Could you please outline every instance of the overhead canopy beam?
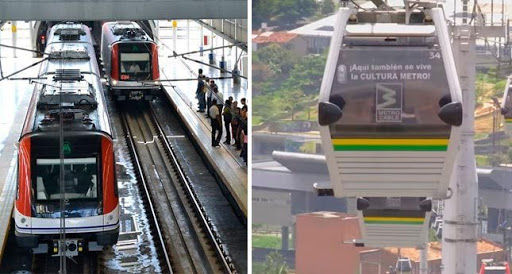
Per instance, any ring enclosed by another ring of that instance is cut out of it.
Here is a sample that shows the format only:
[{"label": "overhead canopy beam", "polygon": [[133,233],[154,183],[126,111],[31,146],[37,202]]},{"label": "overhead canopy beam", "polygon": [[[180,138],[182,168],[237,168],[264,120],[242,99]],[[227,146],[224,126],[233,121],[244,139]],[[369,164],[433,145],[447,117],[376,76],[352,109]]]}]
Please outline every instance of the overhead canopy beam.
[{"label": "overhead canopy beam", "polygon": [[[208,23],[201,20],[196,20],[197,22],[216,34],[230,43],[235,44],[241,49],[246,52],[247,52],[247,41],[243,41],[237,40],[233,37],[224,33],[220,30],[209,24]],[[206,51],[209,48],[205,48]]]},{"label": "overhead canopy beam", "polygon": [[86,21],[119,20],[154,20],[177,19],[220,19],[224,18],[233,19],[247,19],[247,0],[168,0],[103,0],[99,1],[93,0],[0,0],[0,21],[13,20],[61,21],[67,20]]}]

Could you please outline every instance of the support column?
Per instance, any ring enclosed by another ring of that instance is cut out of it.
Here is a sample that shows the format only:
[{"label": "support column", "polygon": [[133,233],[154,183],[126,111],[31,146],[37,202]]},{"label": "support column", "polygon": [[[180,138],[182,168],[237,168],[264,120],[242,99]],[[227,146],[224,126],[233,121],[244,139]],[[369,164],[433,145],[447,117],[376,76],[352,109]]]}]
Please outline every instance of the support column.
[{"label": "support column", "polygon": [[173,34],[173,51],[178,52],[176,46],[177,48],[177,41],[176,43],[177,37],[177,20],[173,20],[172,22]]},{"label": "support column", "polygon": [[454,27],[453,50],[463,97],[464,112],[460,147],[455,171],[450,184],[453,196],[445,201],[443,220],[442,266],[444,274],[454,274],[475,273],[477,265],[476,247],[477,233],[477,214],[478,203],[477,196],[478,190],[475,157],[474,152],[474,120],[475,98],[475,35],[471,26],[463,24],[468,21],[464,17],[462,26]]},{"label": "support column", "polygon": [[429,233],[430,229],[427,229],[427,233],[423,236],[427,239],[423,242],[425,242],[425,246],[421,249],[420,250],[420,257],[419,274],[428,274],[428,258],[427,253],[428,255],[428,249]]},{"label": "support column", "polygon": [[[12,21],[11,23],[12,39],[12,44],[15,48],[17,44],[17,26],[16,21]],[[17,57],[16,50],[17,49],[13,48],[13,57],[15,58]]]},{"label": "support column", "polygon": [[287,226],[282,226],[281,237],[282,235],[282,248],[280,248],[284,251],[289,249],[289,227]]},{"label": "support column", "polygon": [[186,20],[187,24],[187,52],[190,52],[190,20],[188,19]]},{"label": "support column", "polygon": [[[225,44],[225,40],[226,39],[222,38],[222,55],[220,63],[219,61],[219,66],[221,70],[221,73],[225,73],[226,71],[225,51],[225,47],[224,49]],[[224,19],[221,19],[221,23],[222,27],[221,30],[223,34],[224,32]]]},{"label": "support column", "polygon": [[[215,32],[211,31],[211,41],[210,45],[211,47],[209,57],[209,64],[215,64],[214,51],[213,52],[214,42],[214,33]],[[210,25],[213,26],[213,19],[210,20]]]},{"label": "support column", "polygon": [[204,37],[203,28],[204,28],[202,24],[200,24],[200,54],[201,58],[203,56],[204,42]]}]

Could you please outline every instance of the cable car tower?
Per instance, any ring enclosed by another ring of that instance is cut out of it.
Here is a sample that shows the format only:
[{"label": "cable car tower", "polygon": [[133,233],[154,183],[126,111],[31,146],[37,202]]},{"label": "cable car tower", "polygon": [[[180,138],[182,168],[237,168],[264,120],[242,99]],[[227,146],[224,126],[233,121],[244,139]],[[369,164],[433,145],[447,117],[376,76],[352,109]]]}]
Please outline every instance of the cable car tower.
[{"label": "cable car tower", "polygon": [[426,0],[407,0],[403,11],[387,10],[360,11],[346,7],[340,8],[336,18],[335,26],[321,88],[318,113],[323,148],[326,156],[333,194],[337,197],[357,197],[357,206],[363,237],[363,245],[377,247],[421,247],[425,246],[431,207],[431,198],[444,199],[450,196],[449,185],[453,176],[461,135],[460,127],[463,122],[462,95],[446,22],[442,9],[438,7],[438,1]]}]

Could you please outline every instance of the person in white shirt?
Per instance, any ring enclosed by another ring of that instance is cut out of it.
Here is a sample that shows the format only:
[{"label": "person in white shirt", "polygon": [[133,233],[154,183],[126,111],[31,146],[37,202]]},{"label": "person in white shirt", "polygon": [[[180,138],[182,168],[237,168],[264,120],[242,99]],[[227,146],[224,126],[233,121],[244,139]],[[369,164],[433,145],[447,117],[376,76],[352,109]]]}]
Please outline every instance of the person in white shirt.
[{"label": "person in white shirt", "polygon": [[223,101],[224,103],[223,97],[223,93],[219,90],[217,86],[216,85],[213,91],[215,93],[212,96],[212,98],[215,98],[217,100],[218,104],[219,112],[222,113],[223,107]]},{"label": "person in white shirt", "polygon": [[137,73],[141,72],[141,70],[138,64],[134,63],[133,62],[129,68],[129,72],[132,73]]},{"label": "person in white shirt", "polygon": [[[211,101],[214,97],[213,96],[213,91],[216,86],[214,80],[210,80],[209,82],[209,86],[208,90],[206,94],[207,100],[207,109],[209,110],[212,104]],[[207,113],[206,117],[209,117],[209,113]]]},{"label": "person in white shirt", "polygon": [[[221,121],[221,117],[219,109],[217,105],[217,100],[214,98],[212,98],[212,102],[211,107],[210,107],[208,112],[211,120],[212,132],[212,146],[216,147],[220,146],[220,142],[222,134],[222,127],[220,121]],[[217,137],[216,135],[217,132]]]}]

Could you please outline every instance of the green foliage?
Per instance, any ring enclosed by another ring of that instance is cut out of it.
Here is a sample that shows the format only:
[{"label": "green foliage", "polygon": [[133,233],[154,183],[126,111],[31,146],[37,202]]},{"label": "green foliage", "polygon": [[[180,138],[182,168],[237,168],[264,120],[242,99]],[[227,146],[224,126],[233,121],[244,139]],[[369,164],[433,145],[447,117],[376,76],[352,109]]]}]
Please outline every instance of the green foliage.
[{"label": "green foliage", "polygon": [[252,238],[252,246],[255,247],[263,248],[276,249],[280,249],[281,247],[281,237],[269,235],[253,235]]},{"label": "green foliage", "polygon": [[260,122],[273,121],[285,118],[294,118],[295,114],[300,114],[297,116],[307,118],[307,110],[304,115],[302,111],[312,106],[319,93],[326,60],[326,53],[321,55],[310,55],[299,58],[293,53],[287,49],[278,45],[272,45],[255,52],[253,60],[253,67],[256,66],[258,71],[253,73],[253,102],[254,110],[253,115],[258,117],[257,124]]},{"label": "green foliage", "polygon": [[512,163],[512,148],[509,148],[507,152],[508,162],[511,163]]},{"label": "green foliage", "polygon": [[439,241],[439,239],[436,234],[436,231],[432,228],[430,228],[429,231],[429,242],[435,242]]},{"label": "green foliage", "polygon": [[290,72],[288,79],[284,83],[284,88],[290,90],[301,90],[306,95],[318,95],[319,93],[325,65],[326,61],[326,55],[325,54],[321,55],[309,55],[302,58],[293,68]]},{"label": "green foliage", "polygon": [[272,44],[257,51],[253,54],[253,58],[254,62],[258,62],[264,64],[269,67],[271,71],[275,74],[279,74],[283,73],[287,74],[293,67],[297,61],[298,56],[294,53],[278,44]]},{"label": "green foliage", "polygon": [[320,9],[321,13],[324,15],[329,15],[333,13],[335,9],[334,2],[331,0],[324,0],[321,2]]},{"label": "green foliage", "polygon": [[489,166],[489,160],[487,156],[481,155],[476,155],[475,157],[477,167],[478,166]]},{"label": "green foliage", "polygon": [[283,256],[276,251],[271,253],[267,255],[266,260],[263,264],[261,263],[254,263],[253,266],[253,272],[251,273],[260,274],[284,274],[288,272],[288,268],[285,261],[284,260]]},{"label": "green foliage", "polygon": [[505,163],[507,159],[506,158],[505,154],[499,153],[495,153],[497,154],[492,154],[488,156],[490,166],[491,166],[495,167],[501,165],[499,164]]},{"label": "green foliage", "polygon": [[501,96],[502,98],[505,88],[506,84],[506,80],[500,80],[494,84],[494,90],[492,95],[496,97],[500,97],[498,98],[501,99]]},{"label": "green foliage", "polygon": [[262,22],[266,22],[270,24],[276,24],[280,26],[290,25],[295,26],[298,21],[311,16],[316,12],[318,5],[315,0],[253,0],[253,25],[256,29],[259,28]]}]

